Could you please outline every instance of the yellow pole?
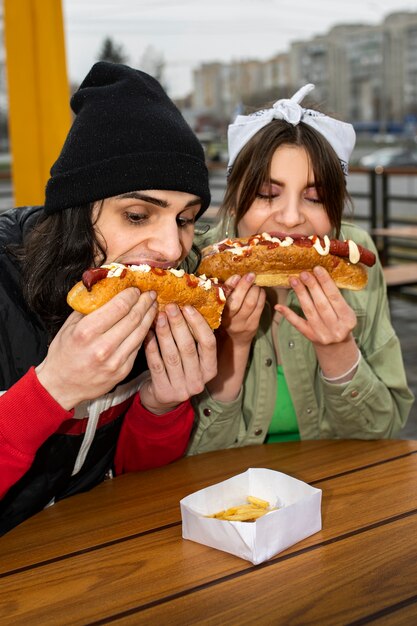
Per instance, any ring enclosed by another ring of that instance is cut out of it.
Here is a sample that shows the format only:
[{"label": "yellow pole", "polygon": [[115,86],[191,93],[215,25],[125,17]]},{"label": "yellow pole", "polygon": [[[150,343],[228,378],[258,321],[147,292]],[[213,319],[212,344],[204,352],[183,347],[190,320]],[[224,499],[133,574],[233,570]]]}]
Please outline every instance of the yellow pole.
[{"label": "yellow pole", "polygon": [[27,204],[43,204],[45,185],[49,177],[49,171],[61,148],[71,123],[69,103],[69,87],[67,78],[62,8],[60,0],[4,0],[4,12],[6,63],[9,105],[9,126],[12,160],[12,172],[15,204],[19,206]]}]

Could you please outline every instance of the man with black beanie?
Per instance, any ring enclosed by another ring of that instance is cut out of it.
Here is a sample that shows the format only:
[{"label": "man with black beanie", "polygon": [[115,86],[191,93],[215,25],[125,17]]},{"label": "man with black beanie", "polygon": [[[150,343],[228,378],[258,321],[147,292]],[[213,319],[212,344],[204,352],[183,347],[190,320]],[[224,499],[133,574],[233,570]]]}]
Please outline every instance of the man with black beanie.
[{"label": "man with black beanie", "polygon": [[154,189],[175,190],[193,194],[201,198],[201,206],[198,217],[206,210],[210,202],[207,170],[201,145],[177,108],[154,78],[142,72],[126,66],[99,61],[93,67],[71,99],[71,106],[76,116],[60,155],[51,170],[51,175],[46,188],[45,211],[49,214],[137,189]]},{"label": "man with black beanie", "polygon": [[190,306],[181,311],[175,304],[167,305],[165,313],[157,312],[154,293],[129,288],[87,317],[69,310],[65,297],[86,268],[106,263],[145,264],[165,269],[188,264],[193,242],[195,220],[206,210],[210,202],[207,170],[201,145],[175,105],[153,77],[124,65],[96,62],[70,101],[76,117],[47,183],[44,206],[13,209],[0,216],[0,535],[52,502],[93,487],[111,474],[146,469],[174,461],[184,454],[194,420],[189,397],[199,392],[216,372],[216,341],[205,319]]}]

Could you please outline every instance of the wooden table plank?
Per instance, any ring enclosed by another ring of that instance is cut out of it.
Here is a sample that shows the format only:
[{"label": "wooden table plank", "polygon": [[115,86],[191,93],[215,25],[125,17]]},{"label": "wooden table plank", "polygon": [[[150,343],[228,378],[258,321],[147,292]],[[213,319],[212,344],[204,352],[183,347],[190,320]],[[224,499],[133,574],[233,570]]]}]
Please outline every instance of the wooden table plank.
[{"label": "wooden table plank", "polygon": [[403,227],[398,227],[378,228],[372,229],[371,232],[372,235],[387,237],[399,238],[410,239],[417,239],[417,226],[405,226]]},{"label": "wooden table plank", "polygon": [[[3,594],[7,599],[5,617],[13,618],[13,623],[28,621],[34,614],[41,624],[54,623],[84,624],[103,616],[110,616],[130,610],[135,611],[153,602],[159,602],[176,594],[188,598],[191,590],[231,576],[240,576],[255,569],[247,562],[226,553],[181,539],[181,526],[175,526],[64,559],[3,577],[0,582]],[[326,545],[348,541],[352,534],[373,534],[372,525],[384,523],[397,515],[398,511],[407,512],[413,511],[417,519],[417,492],[415,485],[417,470],[417,454],[390,460],[350,473],[344,473],[315,483],[323,490],[323,530],[272,559],[284,570],[291,558],[299,559],[301,554],[314,550],[321,551]]]},{"label": "wooden table plank", "polygon": [[392,287],[410,285],[417,283],[417,262],[404,262],[404,263],[383,267],[384,276],[388,287]]},{"label": "wooden table plank", "polygon": [[373,614],[409,598],[410,590],[417,578],[417,543],[408,541],[417,531],[417,514],[375,529],[373,532],[350,537],[337,543],[330,543],[319,550],[313,550],[283,562],[269,562],[268,566],[255,568],[243,577],[232,578],[218,585],[209,586],[192,594],[182,596],[142,611],[119,616],[118,625],[139,624],[160,624],[169,619],[170,626],[181,626],[185,624],[228,624],[251,625],[259,622],[262,626],[295,624],[329,626],[344,625],[364,617],[371,618]]},{"label": "wooden table plank", "polygon": [[[382,610],[378,613],[375,614],[375,619],[366,623],[373,624],[377,623],[378,626],[409,626],[417,624],[417,595],[401,602],[399,602],[388,608]],[[353,626],[360,626],[360,623],[350,625]]]},{"label": "wooden table plank", "polygon": [[168,579],[175,575],[189,578],[194,584],[144,603],[142,587],[150,587],[147,577],[151,569],[143,567],[144,560],[135,558],[130,551],[130,561],[103,558],[98,568],[85,572],[81,569],[67,569],[62,561],[56,579],[37,575],[35,569],[19,578],[23,585],[21,592],[15,587],[11,591],[8,579],[2,580],[3,605],[0,612],[5,623],[55,625],[83,625],[101,620],[135,624],[195,624],[200,623],[251,624],[262,617],[262,624],[342,624],[407,600],[415,591],[414,584],[417,577],[417,544],[408,540],[417,534],[417,513],[366,532],[347,536],[339,541],[331,541],[315,549],[301,550],[291,558],[279,557],[261,566],[240,568],[237,572],[230,571],[213,584],[203,576],[204,569],[213,565],[213,553],[193,555],[186,550],[182,557],[183,567],[179,573],[172,570],[176,560],[170,555],[167,564]]},{"label": "wooden table plank", "polygon": [[[188,494],[244,471],[249,467],[267,467],[278,470],[310,483],[346,471],[351,471],[363,466],[417,451],[417,441],[401,440],[360,441],[356,440],[342,441],[323,440],[272,444],[220,451],[182,459],[176,463],[151,471],[125,475],[104,483],[91,491],[62,501],[33,517],[0,538],[0,572],[10,569],[11,562],[16,567],[25,567],[42,560],[58,558],[63,555],[148,531],[163,526],[180,522],[179,500]],[[139,499],[141,515],[137,516]]]}]

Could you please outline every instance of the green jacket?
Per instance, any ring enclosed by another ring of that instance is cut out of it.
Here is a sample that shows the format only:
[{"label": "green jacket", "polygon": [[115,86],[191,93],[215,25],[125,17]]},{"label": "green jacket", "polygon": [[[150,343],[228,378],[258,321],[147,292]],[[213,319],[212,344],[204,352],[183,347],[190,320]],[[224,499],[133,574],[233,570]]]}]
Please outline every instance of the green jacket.
[{"label": "green jacket", "polygon": [[[376,265],[368,271],[368,286],[362,291],[343,291],[343,295],[357,315],[357,325],[353,332],[363,357],[352,380],[346,385],[328,383],[321,376],[312,344],[283,318],[277,332],[284,373],[297,416],[301,439],[350,438],[368,439],[391,438],[405,425],[413,400],[413,395],[407,385],[399,341],[391,324],[385,283],[381,266],[378,260]],[[213,400],[207,390],[194,399],[196,421],[188,451],[190,455],[216,449],[264,443],[275,405],[277,386],[277,364],[273,347],[270,306],[265,306],[249,360],[244,385],[238,398],[229,404]],[[343,223],[341,238],[353,240],[377,253],[372,240],[366,232],[354,225]],[[202,246],[222,239],[226,236],[220,223],[198,242]],[[295,293],[290,289],[287,304],[301,313]]]}]

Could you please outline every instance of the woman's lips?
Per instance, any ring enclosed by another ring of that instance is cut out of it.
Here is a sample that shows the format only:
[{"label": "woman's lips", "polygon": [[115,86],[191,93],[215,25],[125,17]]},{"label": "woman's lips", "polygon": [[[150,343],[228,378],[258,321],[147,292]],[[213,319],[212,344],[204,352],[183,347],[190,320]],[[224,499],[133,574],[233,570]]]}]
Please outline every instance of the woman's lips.
[{"label": "woman's lips", "polygon": [[123,261],[123,264],[128,266],[133,265],[150,265],[148,266],[164,269],[169,269],[177,267],[178,263],[176,264],[171,263],[167,262],[159,262],[154,260],[150,260],[142,259],[141,260],[129,261]]},{"label": "woman's lips", "polygon": [[293,239],[298,239],[310,236],[310,235],[303,234],[299,233],[288,233],[273,231],[268,231],[269,235],[273,237],[279,238],[281,240],[285,239],[286,237],[290,237]]}]

